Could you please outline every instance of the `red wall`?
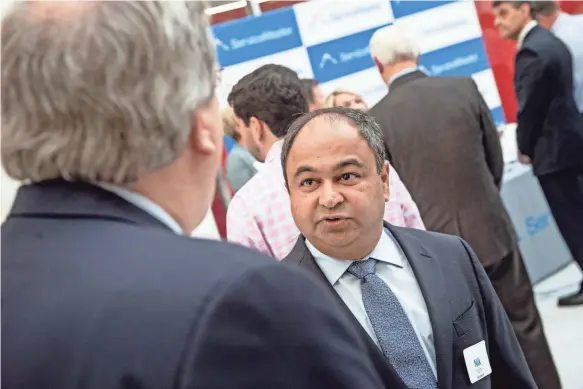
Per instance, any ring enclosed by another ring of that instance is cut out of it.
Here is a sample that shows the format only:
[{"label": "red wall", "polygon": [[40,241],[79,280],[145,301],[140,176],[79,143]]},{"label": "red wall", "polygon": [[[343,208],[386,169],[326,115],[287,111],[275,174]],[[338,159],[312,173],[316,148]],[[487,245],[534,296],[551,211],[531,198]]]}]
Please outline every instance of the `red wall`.
[{"label": "red wall", "polygon": [[[515,97],[513,84],[514,64],[514,57],[516,50],[516,46],[514,42],[501,39],[493,24],[494,18],[491,5],[491,1],[474,1],[477,10],[483,34],[486,49],[498,88],[507,122],[515,122],[516,118],[517,105]],[[561,8],[566,12],[571,13],[583,13],[583,1],[560,1]]]}]

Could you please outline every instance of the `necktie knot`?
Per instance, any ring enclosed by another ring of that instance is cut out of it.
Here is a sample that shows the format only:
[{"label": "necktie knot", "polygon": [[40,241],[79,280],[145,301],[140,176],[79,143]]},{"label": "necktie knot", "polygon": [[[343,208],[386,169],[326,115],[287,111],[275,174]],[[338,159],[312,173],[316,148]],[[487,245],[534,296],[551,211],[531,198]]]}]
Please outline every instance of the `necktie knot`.
[{"label": "necktie knot", "polygon": [[376,260],[370,257],[369,259],[358,261],[353,262],[347,270],[348,272],[361,280],[364,280],[366,276],[371,274],[375,274],[376,270]]}]

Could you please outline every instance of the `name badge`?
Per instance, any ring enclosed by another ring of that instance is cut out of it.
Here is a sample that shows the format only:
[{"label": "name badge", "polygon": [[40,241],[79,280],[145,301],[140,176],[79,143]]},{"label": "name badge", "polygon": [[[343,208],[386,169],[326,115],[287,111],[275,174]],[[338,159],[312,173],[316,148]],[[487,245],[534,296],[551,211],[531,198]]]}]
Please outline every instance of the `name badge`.
[{"label": "name badge", "polygon": [[482,341],[463,350],[463,353],[470,381],[472,384],[491,374],[492,370],[489,360],[486,348],[485,341]]}]

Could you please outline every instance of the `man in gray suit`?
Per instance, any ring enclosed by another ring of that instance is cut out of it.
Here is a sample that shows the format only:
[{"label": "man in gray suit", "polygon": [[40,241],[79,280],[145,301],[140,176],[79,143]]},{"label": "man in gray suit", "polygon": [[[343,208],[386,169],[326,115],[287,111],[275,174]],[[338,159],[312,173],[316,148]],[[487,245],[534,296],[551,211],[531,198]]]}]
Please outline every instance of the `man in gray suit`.
[{"label": "man in gray suit", "polygon": [[503,160],[499,137],[488,108],[473,80],[459,77],[429,77],[418,68],[419,46],[395,25],[378,30],[371,39],[370,48],[374,61],[389,89],[389,93],[371,109],[370,114],[377,119],[383,129],[385,143],[391,162],[400,173],[417,204],[428,230],[461,236],[476,252],[506,310],[539,388],[554,389],[561,386],[544,333],[542,323],[534,301],[532,287],[517,244],[517,237],[499,194],[503,170]]}]

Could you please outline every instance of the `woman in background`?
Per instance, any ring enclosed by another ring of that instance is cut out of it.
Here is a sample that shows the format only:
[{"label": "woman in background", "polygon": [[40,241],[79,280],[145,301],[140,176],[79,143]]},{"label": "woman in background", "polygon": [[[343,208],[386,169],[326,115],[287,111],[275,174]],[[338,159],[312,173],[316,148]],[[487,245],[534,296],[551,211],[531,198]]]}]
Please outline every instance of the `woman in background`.
[{"label": "woman in background", "polygon": [[234,139],[236,143],[227,157],[225,168],[227,177],[233,191],[236,192],[249,180],[257,173],[258,162],[249,152],[247,148],[248,134],[241,132],[235,114],[230,107],[222,110],[222,117],[224,130],[225,134]]},{"label": "woman in background", "polygon": [[325,102],[325,107],[340,107],[356,109],[366,112],[369,109],[367,104],[361,96],[353,92],[347,90],[341,89],[337,89],[329,94]]}]

